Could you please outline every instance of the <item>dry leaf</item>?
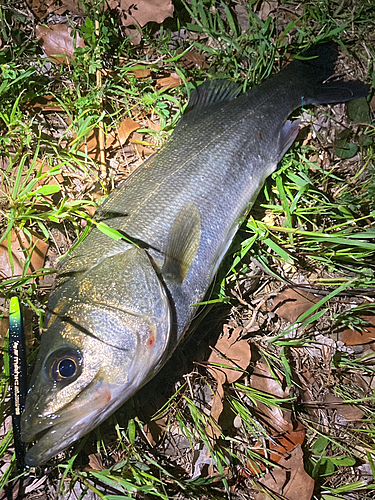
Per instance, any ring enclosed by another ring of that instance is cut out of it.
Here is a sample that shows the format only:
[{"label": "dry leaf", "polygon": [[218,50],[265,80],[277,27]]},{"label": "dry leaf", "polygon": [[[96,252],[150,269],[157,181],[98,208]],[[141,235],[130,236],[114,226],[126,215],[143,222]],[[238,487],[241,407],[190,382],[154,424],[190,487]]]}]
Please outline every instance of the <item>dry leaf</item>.
[{"label": "dry leaf", "polygon": [[[224,325],[223,332],[219,338],[213,351],[208,359],[208,363],[213,363],[223,365],[225,367],[219,367],[209,366],[207,367],[211,374],[217,381],[217,389],[214,395],[210,415],[214,423],[207,428],[207,432],[210,437],[220,437],[220,428],[218,422],[223,409],[224,392],[223,387],[224,382],[233,383],[243,375],[243,371],[248,367],[251,357],[251,349],[249,344],[246,339],[238,340],[243,328],[236,328],[230,335],[230,330],[228,325]],[[236,369],[229,368],[233,367]]]},{"label": "dry leaf", "polygon": [[356,406],[353,406],[345,403],[343,399],[339,396],[336,396],[332,394],[328,393],[324,399],[326,409],[327,408],[336,410],[338,414],[342,415],[346,420],[347,422],[351,422],[358,421],[362,420],[364,413],[361,409]]},{"label": "dry leaf", "polygon": [[[97,161],[100,159],[100,151],[99,132],[99,128],[94,128],[89,134],[84,141],[80,145],[78,149],[88,155],[91,158]],[[76,137],[76,134],[73,135],[73,141]]]},{"label": "dry leaf", "polygon": [[[44,51],[50,60],[58,64],[68,64],[74,57],[74,49],[73,38],[71,35],[72,29],[64,24],[56,24],[47,26],[39,25],[36,26],[36,38],[43,41],[42,48],[43,46]],[[76,47],[84,47],[84,42],[82,38],[80,38],[78,34],[75,34]]]},{"label": "dry leaf", "polygon": [[148,128],[157,132],[159,132],[161,128],[160,123],[156,123],[151,120],[148,118],[146,118],[147,126]]},{"label": "dry leaf", "polygon": [[363,326],[361,330],[353,329],[355,330],[349,328],[343,331],[343,335],[342,340],[346,345],[351,346],[364,344],[372,342],[375,340],[375,315],[366,315],[359,318],[366,322],[366,326]]},{"label": "dry leaf", "polygon": [[293,450],[284,456],[279,462],[279,468],[274,468],[271,472],[266,474],[258,483],[259,491],[253,492],[254,500],[273,500],[278,495],[282,495],[283,500],[311,500],[314,489],[314,480],[308,475],[304,469],[303,453],[300,443]]},{"label": "dry leaf", "polygon": [[[271,461],[277,463],[286,452],[292,449],[298,444],[303,444],[305,437],[305,430],[303,425],[293,420],[291,411],[262,403],[257,401],[256,406],[257,417],[262,420],[270,432],[272,437],[268,444],[268,456]],[[279,373],[272,374],[267,364],[258,362],[251,377],[251,387],[278,398],[287,398],[289,391],[282,388],[283,378]],[[262,470],[266,470],[260,459],[259,464],[254,461],[247,461],[247,467],[250,472],[255,474]],[[261,457],[265,456],[265,450],[256,450]],[[257,442],[255,448],[261,448],[261,443]],[[278,377],[275,381],[275,376]]]},{"label": "dry leaf", "polygon": [[27,102],[25,106],[29,109],[36,109],[37,111],[41,111],[45,112],[50,111],[65,111],[56,100],[54,96],[50,95],[46,95],[44,96],[38,96],[30,101]]},{"label": "dry leaf", "polygon": [[222,383],[218,380],[216,392],[214,394],[213,400],[211,408],[210,415],[212,422],[206,427],[206,431],[207,435],[211,438],[218,438],[221,434],[221,428],[218,422],[221,414],[222,414],[224,406],[223,403],[224,395],[224,391]]},{"label": "dry leaf", "polygon": [[302,445],[305,439],[305,427],[299,422],[296,429],[285,433],[279,436],[273,436],[272,440],[267,440],[267,449],[261,449],[263,444],[259,441],[255,443],[254,450],[260,457],[258,462],[256,459],[247,461],[246,466],[247,470],[253,475],[257,475],[260,471],[264,472],[267,467],[264,463],[263,458],[267,455],[268,460],[274,463],[278,463],[285,454],[291,450],[298,444]]},{"label": "dry leaf", "polygon": [[[282,390],[283,378],[277,371],[274,376],[270,371],[268,365],[258,362],[251,377],[251,387],[277,398],[288,398],[288,390]],[[257,413],[270,429],[277,433],[287,431],[293,431],[293,426],[291,418],[291,412],[274,406],[270,406],[257,401],[256,408]],[[279,378],[275,381],[275,376]]]},{"label": "dry leaf", "polygon": [[[194,48],[187,52],[182,56],[180,60],[184,68],[191,68],[195,67],[201,69],[206,69],[210,67],[206,60],[206,56],[202,53],[201,54]],[[181,49],[176,52],[181,54],[182,50]]]},{"label": "dry leaf", "polygon": [[115,140],[112,134],[108,135],[106,143],[106,148],[111,147],[115,148],[124,145],[131,133],[140,128],[140,124],[129,118],[125,118],[127,119],[123,120],[115,131]]},{"label": "dry leaf", "polygon": [[120,9],[123,11],[122,22],[124,26],[140,26],[142,27],[149,22],[161,23],[168,17],[173,17],[174,8],[171,0],[111,0],[107,3],[111,9]]},{"label": "dry leaf", "polygon": [[54,14],[55,16],[62,15],[67,12],[72,13],[70,14],[86,15],[85,11],[82,7],[82,1],[78,0],[32,0],[28,4],[36,18],[41,21],[45,18],[47,14]]},{"label": "dry leaf", "polygon": [[143,160],[148,158],[150,156],[155,153],[155,150],[151,148],[151,144],[144,141],[144,135],[137,132],[133,132],[132,138],[130,139],[129,140],[134,147],[139,157],[139,158]]},{"label": "dry leaf", "polygon": [[232,383],[239,379],[243,375],[243,371],[248,367],[251,359],[251,347],[246,339],[237,340],[242,332],[242,328],[236,328],[231,335],[228,325],[225,325],[223,331],[216,344],[215,348],[208,359],[208,363],[216,363],[225,366],[223,367],[218,367],[208,366],[208,369],[214,378],[218,381]]},{"label": "dry leaf", "polygon": [[38,20],[42,20],[47,14],[51,13],[55,15],[62,15],[66,12],[82,15],[86,12],[79,6],[83,4],[78,0],[32,0],[28,5]]},{"label": "dry leaf", "polygon": [[88,459],[89,459],[89,463],[88,465],[91,469],[100,471],[104,469],[101,457],[100,456],[98,453],[91,453],[93,454],[89,454]]},{"label": "dry leaf", "polygon": [[0,319],[0,347],[3,347],[3,340],[6,336],[8,332],[9,326],[9,314],[4,314]]},{"label": "dry leaf", "polygon": [[236,13],[238,24],[240,25],[241,31],[241,32],[245,32],[246,31],[250,28],[249,17],[248,7],[244,5],[238,4],[236,3],[234,7]]},{"label": "dry leaf", "polygon": [[150,68],[146,66],[142,68],[137,67],[137,69],[131,69],[131,71],[129,71],[129,74],[134,76],[134,77],[138,79],[143,78],[150,76],[151,72]]},{"label": "dry leaf", "polygon": [[182,84],[182,80],[181,79],[177,74],[178,73],[172,73],[169,77],[165,77],[157,79],[156,86],[157,89],[164,90],[176,87]]},{"label": "dry leaf", "polygon": [[270,14],[276,15],[274,13],[275,11],[278,7],[278,2],[273,0],[265,0],[262,4],[260,9],[259,12],[259,16],[262,21],[267,21],[268,17],[274,17]]},{"label": "dry leaf", "polygon": [[155,447],[159,442],[162,437],[165,433],[167,428],[168,419],[169,418],[165,415],[158,418],[152,420],[148,419],[148,421],[143,427],[143,432],[150,446]]},{"label": "dry leaf", "polygon": [[296,322],[302,314],[309,310],[319,300],[312,294],[296,288],[288,288],[279,294],[272,302],[272,310],[280,317],[285,319],[291,323]]},{"label": "dry leaf", "polygon": [[42,240],[36,235],[32,234],[32,244],[26,235],[23,231],[19,231],[11,230],[11,253],[13,258],[14,272],[12,272],[11,265],[9,258],[8,247],[6,238],[0,245],[0,276],[5,279],[6,279],[16,276],[22,276],[24,263],[33,245],[35,244],[27,274],[37,271],[43,267],[44,261],[49,244]]},{"label": "dry leaf", "polygon": [[68,12],[80,15],[86,15],[86,11],[82,8],[83,2],[80,0],[42,0],[48,7],[48,13],[52,13],[56,15],[62,15],[67,12]]}]

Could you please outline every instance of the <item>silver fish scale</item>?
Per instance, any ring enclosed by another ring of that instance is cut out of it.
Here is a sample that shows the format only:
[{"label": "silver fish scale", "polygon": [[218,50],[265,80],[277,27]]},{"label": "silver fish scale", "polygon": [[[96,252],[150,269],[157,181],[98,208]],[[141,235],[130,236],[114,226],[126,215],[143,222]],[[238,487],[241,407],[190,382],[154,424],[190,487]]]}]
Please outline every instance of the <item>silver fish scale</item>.
[{"label": "silver fish scale", "polygon": [[[194,129],[189,126],[189,115],[184,118],[165,147],[138,170],[118,189],[111,195],[102,208],[100,218],[112,227],[123,230],[129,237],[138,239],[152,247],[149,251],[161,268],[168,243],[172,226],[180,210],[189,203],[194,203],[199,211],[201,219],[201,240],[197,254],[182,286],[165,279],[173,298],[177,316],[178,338],[182,335],[196,309],[192,305],[202,300],[222,258],[227,250],[241,221],[254,200],[265,179],[276,166],[280,154],[279,135],[287,114],[274,117],[271,123],[257,122],[255,126],[251,119],[255,101],[245,96],[228,103],[216,105],[206,116],[194,116]],[[228,120],[235,117],[235,122],[228,132]],[[118,217],[106,218],[111,214],[125,214]],[[85,249],[81,245],[80,252],[84,253]],[[260,120],[258,111],[256,120]]]}]

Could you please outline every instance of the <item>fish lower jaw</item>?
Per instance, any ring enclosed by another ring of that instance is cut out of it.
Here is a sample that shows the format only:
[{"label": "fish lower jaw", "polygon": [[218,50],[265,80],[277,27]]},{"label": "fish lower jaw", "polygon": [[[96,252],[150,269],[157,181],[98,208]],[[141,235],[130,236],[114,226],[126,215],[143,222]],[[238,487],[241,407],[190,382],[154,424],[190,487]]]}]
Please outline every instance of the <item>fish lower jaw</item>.
[{"label": "fish lower jaw", "polygon": [[29,423],[24,434],[24,441],[30,442],[38,440],[26,453],[26,464],[30,467],[38,466],[43,464],[53,457],[67,448],[90,431],[96,427],[128,399],[134,394],[136,388],[132,386],[128,387],[129,392],[124,392],[123,387],[116,384],[104,383],[94,394],[86,395],[85,402],[81,401],[79,405],[73,406],[66,410],[62,411],[58,417],[50,416],[48,424],[45,420],[44,429],[36,429],[40,423],[34,421],[34,423]]},{"label": "fish lower jaw", "polygon": [[23,439],[25,442],[38,441],[26,452],[26,464],[31,467],[40,465],[64,450],[95,427],[111,413],[118,405],[115,394],[118,390],[117,386],[113,386],[105,382],[101,381],[94,390],[86,394],[84,398],[77,397],[74,404],[70,405],[58,415],[50,415],[42,419],[34,418],[30,414],[29,418],[25,418],[23,429]]},{"label": "fish lower jaw", "polygon": [[90,430],[84,421],[81,425],[77,424],[67,429],[67,426],[63,424],[58,424],[49,429],[42,431],[34,437],[38,442],[27,451],[25,459],[26,463],[29,467],[35,467],[43,464],[51,458],[63,451]]}]

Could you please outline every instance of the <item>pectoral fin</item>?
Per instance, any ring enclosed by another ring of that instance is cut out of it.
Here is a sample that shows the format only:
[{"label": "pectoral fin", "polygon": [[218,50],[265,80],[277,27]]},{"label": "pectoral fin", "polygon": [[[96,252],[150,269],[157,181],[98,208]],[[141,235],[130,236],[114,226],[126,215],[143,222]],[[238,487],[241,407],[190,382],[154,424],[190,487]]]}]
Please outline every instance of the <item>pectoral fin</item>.
[{"label": "pectoral fin", "polygon": [[162,275],[165,277],[181,283],[184,281],[199,247],[201,236],[201,223],[199,210],[194,203],[189,203],[178,214],[174,222],[170,233],[169,240],[166,251],[165,261],[162,270]]}]

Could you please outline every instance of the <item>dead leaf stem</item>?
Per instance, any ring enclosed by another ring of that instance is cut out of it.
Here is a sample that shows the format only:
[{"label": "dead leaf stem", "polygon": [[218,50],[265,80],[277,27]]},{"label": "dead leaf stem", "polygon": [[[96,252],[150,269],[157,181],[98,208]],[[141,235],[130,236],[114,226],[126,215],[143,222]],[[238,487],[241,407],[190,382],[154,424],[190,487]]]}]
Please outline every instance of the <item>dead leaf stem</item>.
[{"label": "dead leaf stem", "polygon": [[[104,180],[107,174],[106,169],[105,147],[104,126],[102,119],[98,125],[98,137],[100,156],[100,177]],[[99,91],[102,87],[102,72],[99,66],[96,72],[96,84]],[[96,18],[95,23],[95,33],[98,40],[100,35],[100,27],[99,22]],[[103,108],[103,99],[101,95],[99,98],[100,112],[102,112]],[[99,60],[100,54],[99,46],[98,44],[97,51],[97,56]]]}]

